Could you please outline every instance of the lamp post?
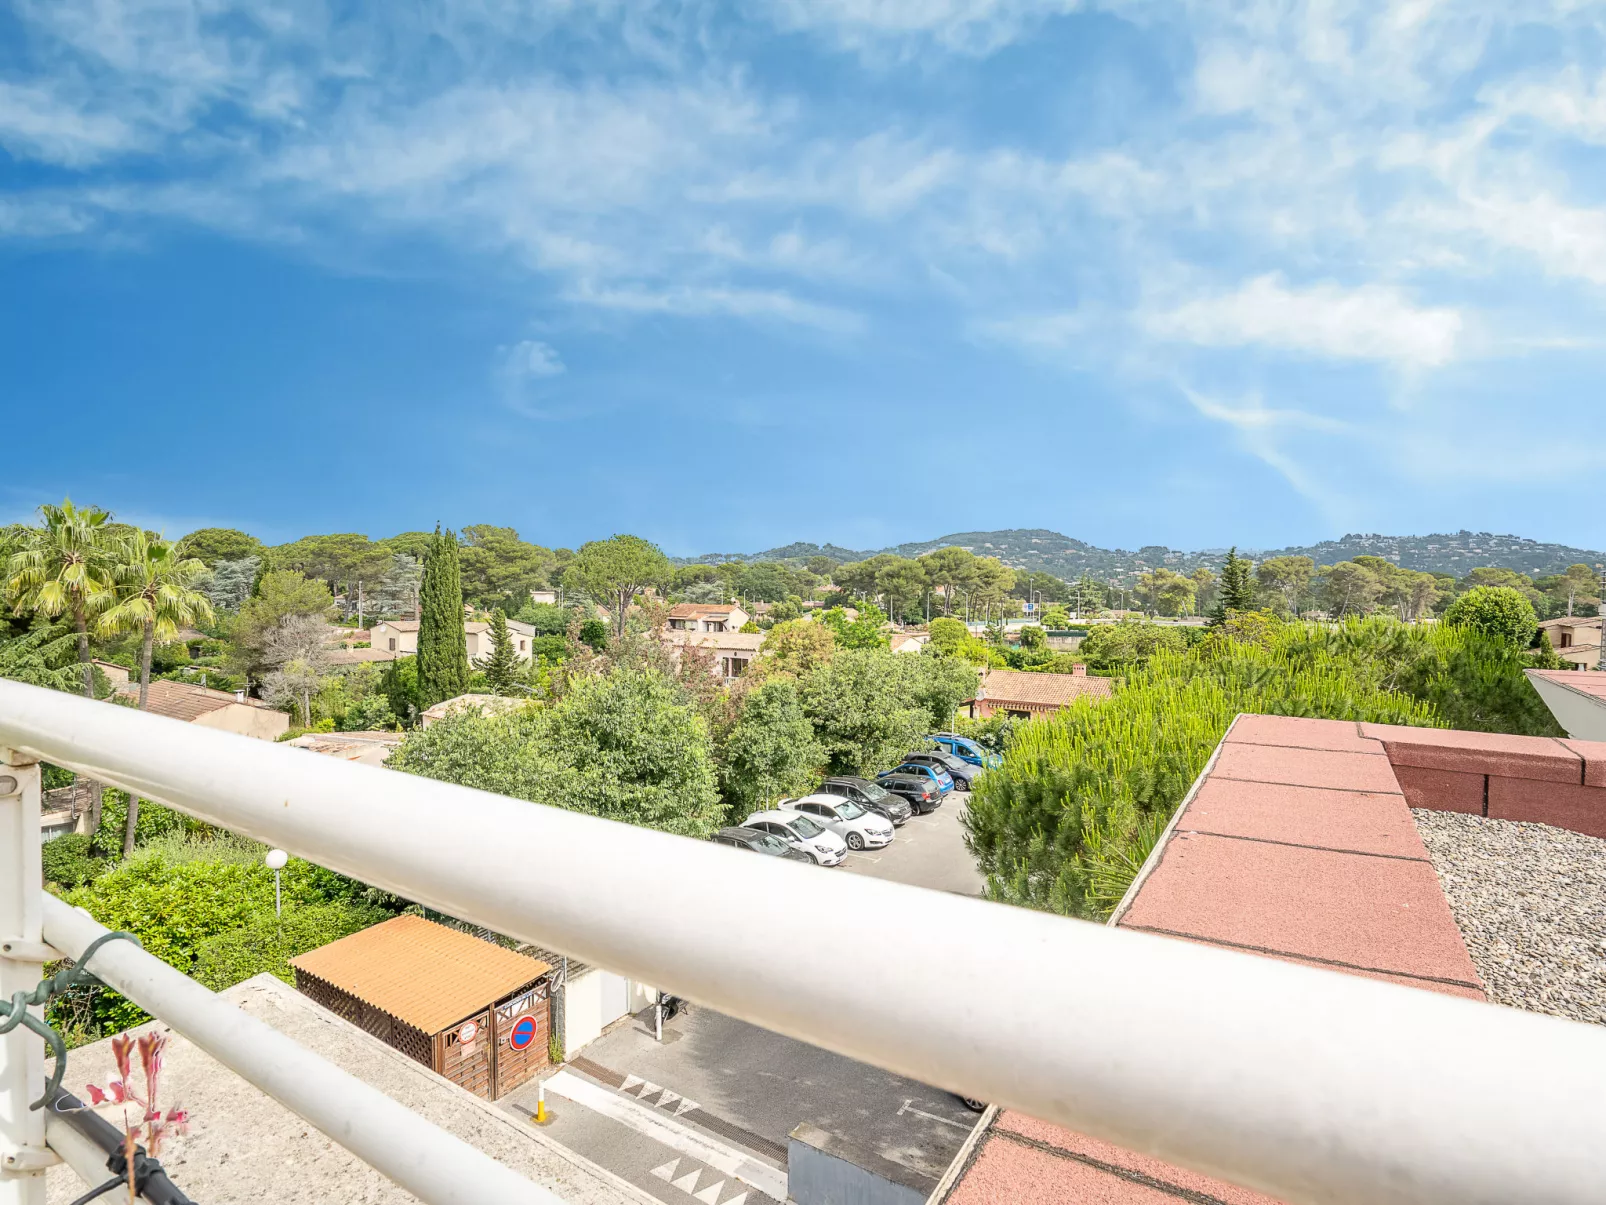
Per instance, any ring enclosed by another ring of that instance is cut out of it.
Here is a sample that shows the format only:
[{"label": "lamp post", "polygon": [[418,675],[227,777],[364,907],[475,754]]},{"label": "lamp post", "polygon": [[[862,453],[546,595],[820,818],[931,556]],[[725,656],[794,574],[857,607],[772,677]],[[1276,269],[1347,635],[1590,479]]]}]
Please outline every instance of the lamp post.
[{"label": "lamp post", "polygon": [[285,850],[274,848],[265,855],[265,864],[274,872],[275,884],[275,903],[276,917],[282,917],[281,872],[288,860],[288,855]]}]

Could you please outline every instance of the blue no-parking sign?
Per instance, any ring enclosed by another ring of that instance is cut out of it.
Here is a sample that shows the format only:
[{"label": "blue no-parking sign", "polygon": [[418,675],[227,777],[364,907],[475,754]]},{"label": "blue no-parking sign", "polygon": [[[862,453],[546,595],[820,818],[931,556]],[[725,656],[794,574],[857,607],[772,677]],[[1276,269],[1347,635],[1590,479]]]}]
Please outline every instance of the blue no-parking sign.
[{"label": "blue no-parking sign", "polygon": [[535,1017],[527,1015],[517,1019],[510,1032],[509,1040],[512,1048],[518,1050],[523,1050],[532,1044],[535,1039],[537,1030],[537,1023]]}]

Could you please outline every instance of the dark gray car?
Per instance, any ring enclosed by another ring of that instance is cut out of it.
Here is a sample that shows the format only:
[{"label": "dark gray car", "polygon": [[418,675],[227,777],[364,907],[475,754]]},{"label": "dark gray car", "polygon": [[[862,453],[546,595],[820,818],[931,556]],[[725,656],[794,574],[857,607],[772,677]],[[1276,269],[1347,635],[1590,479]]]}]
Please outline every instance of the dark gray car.
[{"label": "dark gray car", "polygon": [[878,784],[888,791],[903,797],[911,806],[916,813],[923,814],[934,811],[941,805],[942,793],[934,780],[929,776],[891,772],[878,776]]},{"label": "dark gray car", "polygon": [[768,833],[744,826],[730,826],[717,831],[711,839],[716,843],[780,858],[814,864],[814,859],[807,854],[793,848],[780,838]]},{"label": "dark gray car", "polygon": [[815,793],[832,795],[848,799],[867,809],[883,816],[897,826],[903,825],[913,815],[913,808],[906,800],[877,784],[861,778],[846,776],[826,778]]}]

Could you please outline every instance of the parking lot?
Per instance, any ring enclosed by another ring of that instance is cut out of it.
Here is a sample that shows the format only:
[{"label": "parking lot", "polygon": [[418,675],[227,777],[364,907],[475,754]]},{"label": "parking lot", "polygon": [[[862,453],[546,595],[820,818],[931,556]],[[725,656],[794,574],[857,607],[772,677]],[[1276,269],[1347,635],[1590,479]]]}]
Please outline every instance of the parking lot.
[{"label": "parking lot", "polygon": [[961,821],[970,794],[956,791],[949,794],[935,812],[912,818],[897,831],[893,842],[882,849],[860,853],[850,853],[840,869],[910,885],[974,896],[982,894],[984,881],[963,841]]}]

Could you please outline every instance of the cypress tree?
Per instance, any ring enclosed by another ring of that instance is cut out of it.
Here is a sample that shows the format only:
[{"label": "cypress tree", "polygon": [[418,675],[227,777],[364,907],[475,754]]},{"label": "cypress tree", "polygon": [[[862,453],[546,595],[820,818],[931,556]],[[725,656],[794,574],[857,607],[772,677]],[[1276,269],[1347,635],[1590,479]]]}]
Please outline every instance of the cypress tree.
[{"label": "cypress tree", "polygon": [[1250,563],[1247,559],[1238,557],[1235,545],[1230,551],[1223,565],[1216,603],[1210,615],[1212,625],[1221,624],[1233,611],[1248,611],[1254,609],[1253,586],[1250,577]]},{"label": "cypress tree", "polygon": [[508,692],[518,679],[520,667],[519,659],[513,647],[513,641],[504,611],[497,609],[493,614],[490,632],[491,648],[489,654],[474,661],[475,668],[483,672],[494,694],[500,695]]},{"label": "cypress tree", "polygon": [[454,533],[448,530],[443,533],[438,525],[425,553],[420,598],[420,623],[417,660],[418,695],[423,708],[466,693],[470,675],[463,621],[463,608],[458,547]]}]

